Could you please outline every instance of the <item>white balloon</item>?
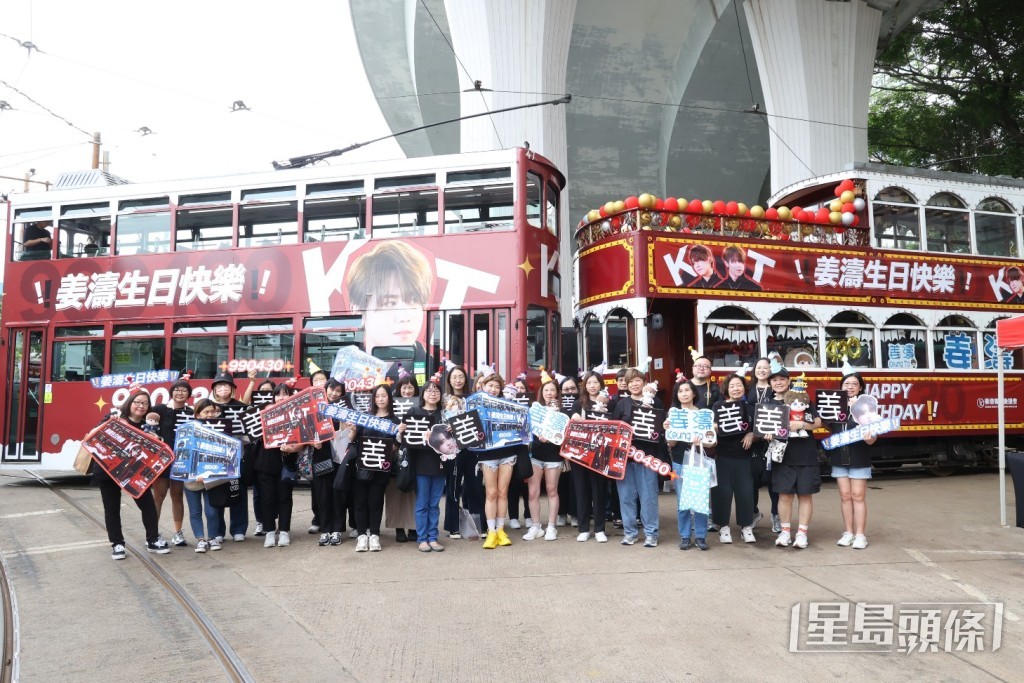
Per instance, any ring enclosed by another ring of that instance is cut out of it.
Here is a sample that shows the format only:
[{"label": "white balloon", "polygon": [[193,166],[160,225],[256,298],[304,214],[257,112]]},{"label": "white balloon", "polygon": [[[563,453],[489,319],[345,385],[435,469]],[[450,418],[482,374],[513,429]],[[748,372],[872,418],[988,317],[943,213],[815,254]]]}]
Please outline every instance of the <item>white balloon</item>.
[{"label": "white balloon", "polygon": [[841,218],[842,224],[846,226],[852,225],[856,214],[850,213],[844,213]]},{"label": "white balloon", "polygon": [[866,205],[864,199],[860,197],[856,197],[853,202],[854,207],[857,212],[863,211]]},{"label": "white balloon", "polygon": [[611,225],[610,221],[606,220],[605,221],[601,223],[601,228],[603,232],[610,232],[611,230]]}]

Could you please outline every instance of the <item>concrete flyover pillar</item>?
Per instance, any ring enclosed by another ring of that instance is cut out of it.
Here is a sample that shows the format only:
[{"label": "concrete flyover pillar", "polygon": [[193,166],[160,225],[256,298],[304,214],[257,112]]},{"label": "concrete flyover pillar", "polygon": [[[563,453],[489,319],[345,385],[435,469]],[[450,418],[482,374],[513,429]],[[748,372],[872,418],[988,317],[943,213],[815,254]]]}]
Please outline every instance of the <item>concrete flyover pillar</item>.
[{"label": "concrete flyover pillar", "polygon": [[878,43],[882,12],[869,6],[865,0],[838,2],[827,0],[745,0],[744,6],[765,101],[766,118],[769,128],[772,194],[798,180],[839,170],[850,162],[867,160],[867,116],[874,60]]}]

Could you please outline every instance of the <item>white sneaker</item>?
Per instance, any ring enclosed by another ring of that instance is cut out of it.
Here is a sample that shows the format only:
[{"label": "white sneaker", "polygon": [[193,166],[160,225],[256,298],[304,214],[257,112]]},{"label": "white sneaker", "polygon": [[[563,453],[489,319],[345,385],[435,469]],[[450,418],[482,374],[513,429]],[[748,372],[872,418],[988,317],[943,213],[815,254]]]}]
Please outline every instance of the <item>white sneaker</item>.
[{"label": "white sneaker", "polygon": [[290,545],[290,536],[289,532],[285,531],[279,531],[278,534],[278,539],[277,544],[279,547],[288,546]]},{"label": "white sneaker", "polygon": [[348,534],[350,538],[358,538],[360,534],[359,535],[358,530],[354,529],[350,529]]},{"label": "white sneaker", "polygon": [[745,543],[755,543],[756,539],[754,535],[752,527],[743,527],[741,530],[741,537]]},{"label": "white sneaker", "polygon": [[172,537],[172,545],[179,547],[183,547],[188,545],[184,537],[183,532],[179,531],[174,533]]},{"label": "white sneaker", "polygon": [[520,529],[522,526],[518,519],[511,519],[509,522],[509,527],[512,529]]},{"label": "white sneaker", "polygon": [[366,552],[369,548],[369,538],[366,534],[358,535],[357,543],[355,548],[356,552]]},{"label": "white sneaker", "polygon": [[557,539],[558,533],[556,527],[549,525],[546,530],[544,537],[544,541],[552,541]]},{"label": "white sneaker", "polygon": [[126,557],[126,550],[124,544],[116,544],[112,546],[112,551],[111,556],[113,560],[124,560]]},{"label": "white sneaker", "polygon": [[854,539],[851,546],[855,549],[865,549],[868,545],[867,539],[865,535],[857,535]]},{"label": "white sneaker", "polygon": [[797,548],[803,549],[807,548],[808,544],[808,538],[806,532],[798,531],[794,537],[793,546]]},{"label": "white sneaker", "polygon": [[589,532],[581,532],[577,537],[576,541],[581,542],[585,542],[590,539],[589,538],[590,536]]},{"label": "white sneaker", "polygon": [[556,520],[556,526],[559,527],[564,527],[566,524],[566,517],[563,515],[557,515]]},{"label": "white sneaker", "polygon": [[215,540],[218,544],[222,544],[224,540],[224,536],[217,536],[213,539],[211,539],[211,543]]},{"label": "white sneaker", "polygon": [[849,547],[853,542],[855,538],[854,534],[846,530],[837,542],[837,545],[843,547]]},{"label": "white sneaker", "polygon": [[543,536],[544,532],[542,527],[539,525],[535,525],[530,527],[528,531],[524,534],[523,539],[525,541],[531,541]]},{"label": "white sneaker", "polygon": [[210,551],[218,551],[221,549],[222,541],[221,537],[217,537],[209,540]]},{"label": "white sneaker", "polygon": [[262,523],[257,522],[255,527],[254,536],[264,536],[265,532]]},{"label": "white sneaker", "polygon": [[243,534],[233,534],[232,538],[234,542],[243,542],[245,539],[245,535]]},{"label": "white sneaker", "polygon": [[775,545],[781,547],[786,547],[790,545],[791,540],[791,536],[789,531],[783,529],[779,534],[775,542]]},{"label": "white sneaker", "polygon": [[763,518],[764,516],[762,512],[758,512],[754,515],[751,527],[752,528],[756,527]]},{"label": "white sneaker", "polygon": [[607,543],[608,539],[607,535],[603,532],[595,532],[595,540],[599,543]]},{"label": "white sneaker", "polygon": [[576,517],[574,516],[569,516],[569,525],[575,528],[578,528],[578,521]]},{"label": "white sneaker", "polygon": [[206,553],[209,547],[209,542],[203,539],[197,541],[194,553]]},{"label": "white sneaker", "polygon": [[719,532],[720,536],[720,542],[724,544],[731,544],[732,540],[730,527],[726,526],[720,528]]},{"label": "white sneaker", "polygon": [[311,535],[314,534],[318,534],[320,531],[320,526],[315,524],[311,524],[306,532]]},{"label": "white sneaker", "polygon": [[277,531],[270,531],[265,534],[264,548],[271,548],[277,545]]},{"label": "white sneaker", "polygon": [[369,550],[372,552],[377,552],[381,551],[380,539],[378,535],[374,534],[369,536]]}]

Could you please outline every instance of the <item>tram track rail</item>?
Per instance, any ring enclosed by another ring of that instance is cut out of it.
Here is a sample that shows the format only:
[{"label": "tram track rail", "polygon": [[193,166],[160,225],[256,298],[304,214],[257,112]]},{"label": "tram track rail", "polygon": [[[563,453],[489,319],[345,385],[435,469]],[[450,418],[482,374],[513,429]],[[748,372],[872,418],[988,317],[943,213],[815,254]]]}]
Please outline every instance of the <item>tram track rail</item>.
[{"label": "tram track rail", "polygon": [[[169,593],[187,618],[191,621],[230,681],[246,682],[256,681],[231,645],[205,612],[183,586],[178,582],[138,544],[126,540],[125,546]],[[62,490],[34,472],[28,472],[31,476],[101,529],[106,530],[102,519]],[[17,664],[16,644],[17,630],[11,635],[15,639],[9,651],[6,645],[7,627],[4,631],[4,674],[8,672],[7,661],[8,652],[12,653],[12,666]],[[5,627],[7,623],[6,607],[11,604],[8,598],[8,577],[4,576],[0,583],[4,587]],[[17,680],[0,676],[0,683]]]},{"label": "tram track rail", "polygon": [[0,640],[0,683],[12,683],[18,680],[19,674],[19,628],[18,613],[14,593],[5,561],[0,556],[0,602],[2,602],[2,640]]}]

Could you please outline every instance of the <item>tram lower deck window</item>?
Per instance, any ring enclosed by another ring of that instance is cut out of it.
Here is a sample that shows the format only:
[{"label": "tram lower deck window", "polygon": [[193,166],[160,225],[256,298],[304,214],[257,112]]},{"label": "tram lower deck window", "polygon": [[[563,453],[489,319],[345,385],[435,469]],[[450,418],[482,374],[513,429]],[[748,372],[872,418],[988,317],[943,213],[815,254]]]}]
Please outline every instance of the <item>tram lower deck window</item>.
[{"label": "tram lower deck window", "polygon": [[84,339],[80,340],[67,340],[55,341],[53,345],[53,360],[51,380],[55,382],[70,381],[82,381],[103,375],[106,344],[104,339]]}]

